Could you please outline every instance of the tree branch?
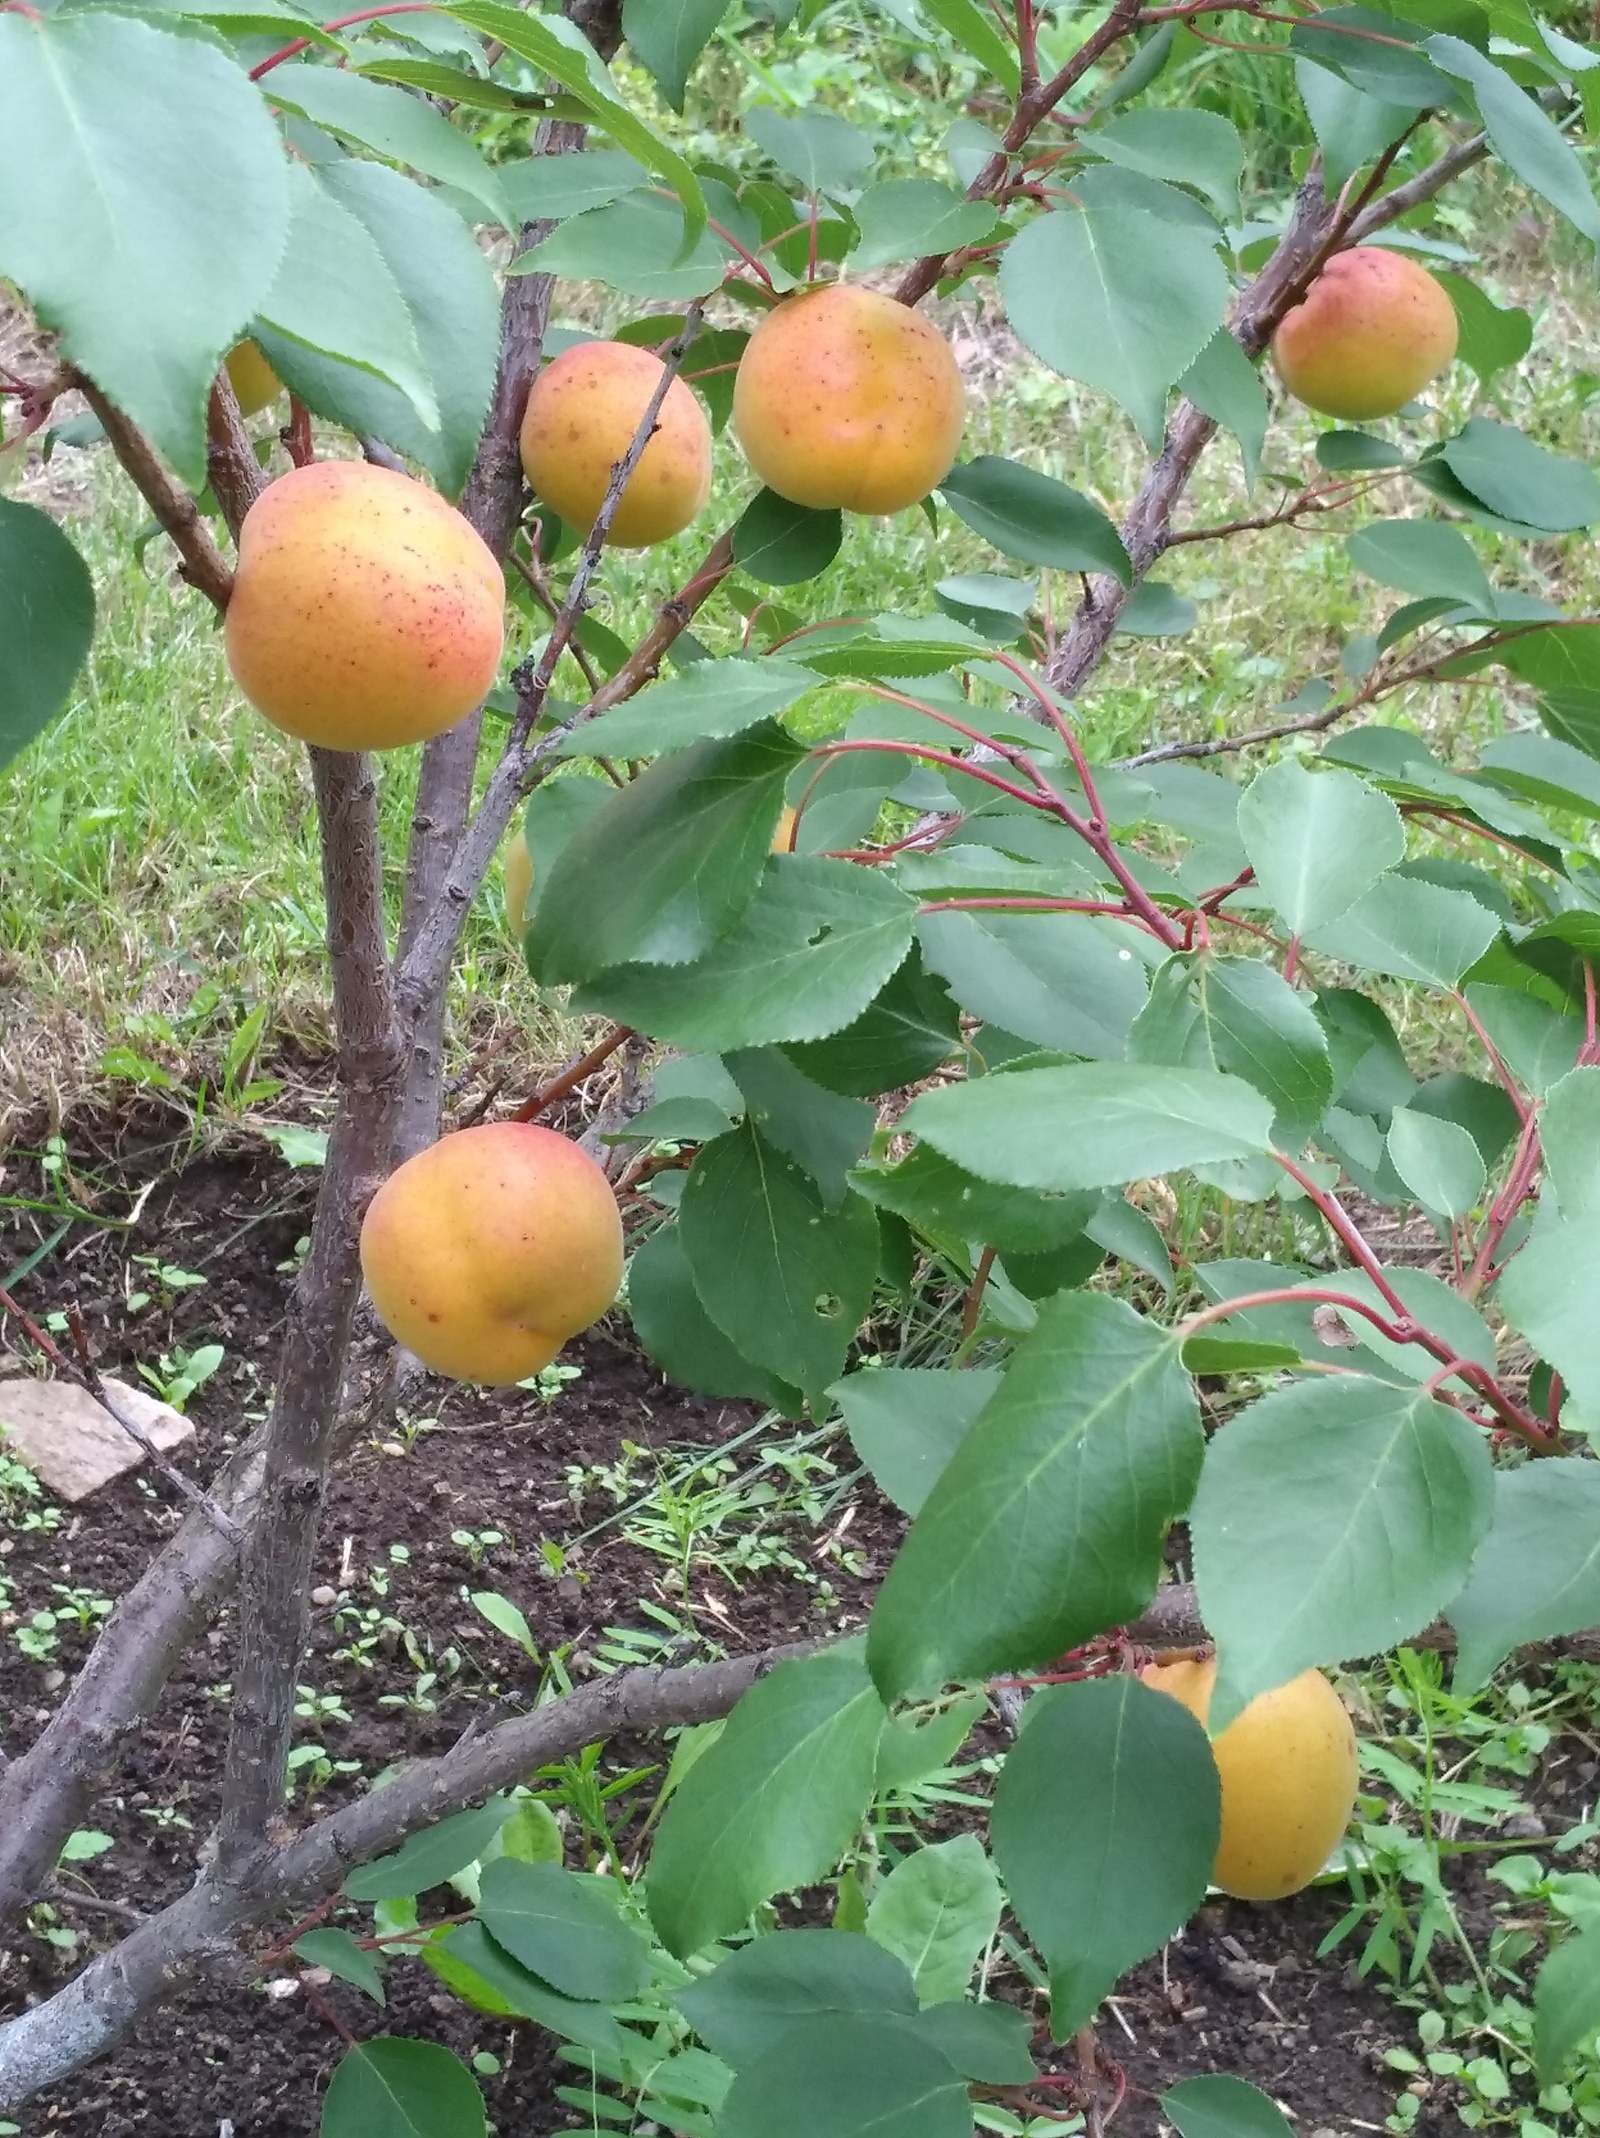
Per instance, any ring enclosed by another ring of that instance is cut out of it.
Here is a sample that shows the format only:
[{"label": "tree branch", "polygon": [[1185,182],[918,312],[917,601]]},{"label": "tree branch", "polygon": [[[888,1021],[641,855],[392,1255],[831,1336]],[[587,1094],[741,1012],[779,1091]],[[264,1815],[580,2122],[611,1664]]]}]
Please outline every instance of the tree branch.
[{"label": "tree branch", "polygon": [[209,1959],[233,1955],[237,1934],[282,1910],[305,1905],[337,1886],[352,1867],[395,1848],[410,1832],[477,1802],[531,1770],[623,1732],[699,1723],[727,1714],[748,1687],[778,1662],[810,1652],[810,1643],[716,1663],[677,1669],[638,1669],[607,1678],[475,1736],[469,1731],[443,1757],[419,1763],[389,1785],[322,1818],[278,1851],[258,1854],[230,1881],[220,1861],[205,1871],[190,1891],[97,1958],[51,1998],[0,2027],[0,2108],[10,2111],[111,2047],[148,2008],[172,1994],[183,1978]]},{"label": "tree branch", "polygon": [[403,1061],[385,936],[376,786],[368,759],[314,748],[310,753],[318,807],[341,1094],[311,1230],[311,1249],[295,1287],[280,1362],[277,1396],[268,1432],[262,1500],[245,1547],[239,1660],[216,1862],[220,1874],[236,1871],[264,1847],[282,1815],[293,1698],[322,1496],[331,1455],[350,1334],[360,1289],[359,1229],[368,1202],[387,1171]]},{"label": "tree branch", "polygon": [[233,575],[192,496],[172,477],[147,439],[89,380],[80,377],[76,383],[102,426],[118,460],[133,481],[179,552],[181,576],[223,612],[232,595]]}]

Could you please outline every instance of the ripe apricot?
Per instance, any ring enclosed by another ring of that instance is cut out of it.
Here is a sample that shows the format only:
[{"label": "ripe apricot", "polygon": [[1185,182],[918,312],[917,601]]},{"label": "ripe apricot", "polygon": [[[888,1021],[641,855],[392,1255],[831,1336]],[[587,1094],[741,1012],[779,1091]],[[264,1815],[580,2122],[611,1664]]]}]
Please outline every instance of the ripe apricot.
[{"label": "ripe apricot", "polygon": [[383,1183],[368,1209],[361,1233],[360,1258],[374,1307],[389,1332],[433,1370],[455,1379],[497,1385],[515,1383],[544,1369],[565,1342],[603,1315],[621,1285],[623,1232],[612,1189],[600,1167],[572,1141],[536,1124],[506,1121],[455,1131],[405,1162]]},{"label": "ripe apricot", "polygon": [[[1350,1821],[1357,1789],[1357,1745],[1349,1717],[1326,1679],[1314,1669],[1255,1699],[1213,1740],[1212,1750],[1221,1781],[1221,1834],[1211,1882],[1230,1895],[1251,1900],[1279,1899],[1300,1889],[1316,1876]],[[1175,1697],[1205,1725],[1216,1678],[1215,1661],[1150,1666],[1142,1674],[1146,1683]]]},{"label": "ripe apricot", "polygon": [[225,358],[225,367],[243,416],[250,417],[268,406],[282,391],[282,384],[266,357],[255,343],[247,339],[237,343]]},{"label": "ripe apricot", "polygon": [[1359,247],[1333,255],[1300,303],[1285,316],[1273,339],[1273,356],[1287,391],[1316,411],[1347,421],[1371,420],[1396,413],[1451,362],[1457,349],[1458,322],[1446,290],[1423,268],[1407,256],[1375,247]]},{"label": "ripe apricot", "polygon": [[836,283],[794,295],[765,316],[747,344],[734,382],[733,425],[750,465],[767,486],[790,501],[815,508],[840,507],[864,514],[893,513],[920,500],[950,472],[964,425],[964,391],[958,367],[944,338],[923,315],[875,291]]},{"label": "ripe apricot", "polygon": [[[599,512],[615,465],[627,454],[665,367],[651,351],[615,341],[575,344],[544,367],[531,390],[520,436],[522,464],[535,493],[569,524],[588,534]],[[615,547],[646,547],[683,531],[705,506],[712,486],[712,442],[709,424],[691,388],[674,377],[660,409],[653,434],[624,489],[606,539]]]},{"label": "ripe apricot", "polygon": [[504,584],[496,559],[469,523],[439,495],[406,475],[359,462],[327,461],[292,470],[263,492],[242,523],[235,588],[226,613],[225,640],[229,667],[246,697],[270,722],[306,742],[341,750],[387,749],[425,739],[453,725],[483,699],[497,672],[503,641]]},{"label": "ripe apricot", "polygon": [[520,941],[524,931],[527,904],[532,892],[534,873],[532,857],[523,831],[519,827],[513,834],[507,848],[503,868],[504,903],[507,923],[513,935]]}]

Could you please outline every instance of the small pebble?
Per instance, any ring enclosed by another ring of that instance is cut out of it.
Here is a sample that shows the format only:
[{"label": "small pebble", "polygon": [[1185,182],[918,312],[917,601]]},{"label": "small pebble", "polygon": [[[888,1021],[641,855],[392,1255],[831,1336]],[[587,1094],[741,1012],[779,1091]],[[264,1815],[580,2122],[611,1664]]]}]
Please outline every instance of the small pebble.
[{"label": "small pebble", "polygon": [[310,1600],[313,1605],[324,1608],[334,1605],[338,1599],[338,1592],[334,1587],[324,1584],[313,1589],[310,1593]]},{"label": "small pebble", "polygon": [[58,1691],[66,1682],[64,1671],[58,1668],[51,1668],[45,1672],[42,1681],[43,1690],[49,1694]]},{"label": "small pebble", "polygon": [[1546,1824],[1537,1813],[1529,1811],[1513,1814],[1504,1821],[1500,1831],[1505,1838],[1519,1840],[1533,1840],[1545,1838],[1548,1831]]},{"label": "small pebble", "polygon": [[288,1976],[282,1976],[273,1979],[266,1984],[266,1994],[271,1998],[281,2001],[295,1995],[300,1986],[296,1978]]}]

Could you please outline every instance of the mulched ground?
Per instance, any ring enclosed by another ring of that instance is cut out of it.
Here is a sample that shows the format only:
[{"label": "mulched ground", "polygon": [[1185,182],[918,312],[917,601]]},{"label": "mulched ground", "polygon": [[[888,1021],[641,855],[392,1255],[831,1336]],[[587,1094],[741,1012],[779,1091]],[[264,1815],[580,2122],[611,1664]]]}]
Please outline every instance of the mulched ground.
[{"label": "mulched ground", "polygon": [[[670,1390],[620,1332],[602,1329],[570,1353],[583,1372],[552,1400],[425,1385],[437,1428],[358,1450],[335,1483],[325,1524],[305,1684],[340,1697],[352,1720],[305,1727],[335,1760],[360,1761],[361,1775],[333,1778],[318,1803],[328,1805],[396,1759],[443,1748],[486,1693],[516,1689],[519,1658],[472,1611],[469,1591],[493,1587],[520,1605],[546,1650],[565,1646],[579,1675],[613,1627],[672,1637],[640,1607],[647,1597],[726,1652],[859,1624],[897,1539],[900,1519],[863,1486],[845,1542],[863,1557],[853,1575],[799,1522],[786,1541],[832,1585],[836,1605],[819,1612],[817,1588],[778,1568],[730,1578],[698,1565],[687,1601],[664,1562],[607,1530],[552,1567],[540,1542],[565,1545],[612,1509],[600,1492],[573,1505],[567,1470],[617,1462],[625,1441],[663,1453],[722,1445],[751,1421],[744,1408]],[[77,1297],[106,1370],[136,1379],[136,1360],[213,1341],[226,1345],[226,1364],[190,1405],[200,1440],[191,1466],[207,1475],[269,1377],[297,1240],[306,1232],[317,1180],[254,1139],[227,1137],[196,1155],[172,1141],[172,1124],[135,1115],[70,1132],[78,1192],[115,1217],[151,1182],[133,1234],[77,1225],[18,1290],[34,1313]],[[1160,2126],[1153,2095],[1183,2076],[1218,2069],[1248,2077],[1282,2102],[1302,2138],[1381,2128],[1399,2082],[1380,2062],[1404,2024],[1376,1992],[1312,1956],[1341,1899],[1314,1892],[1282,1907],[1210,1904],[1166,1953],[1125,1981],[1100,2037],[1130,2082],[1115,2128],[1147,2138]],[[59,2130],[131,2138],[311,2138],[340,2039],[290,1975],[207,1983],[150,2018],[129,2044],[24,2114],[25,2138]],[[184,1889],[196,1843],[214,1816],[233,1634],[227,1615],[175,1672],[162,1707],[92,1819],[117,1845],[84,1871],[88,1889],[123,1906],[151,1909]],[[501,2059],[484,2086],[491,2121],[503,2135],[586,2127],[552,2092],[563,2076],[550,2035],[469,2013],[418,1964],[394,1965],[386,2015],[335,1982],[320,1994],[357,2033],[408,2032]],[[119,1595],[176,1519],[168,1484],[145,1472],[102,1491],[53,1535],[4,1533],[0,1566],[30,1613],[61,1583]],[[0,1640],[0,1721],[6,1750],[19,1751],[48,1714],[87,1639],[71,1634],[50,1664],[30,1662]],[[79,1962],[35,1935],[0,1953],[0,2013],[46,1994]],[[129,1318],[130,1257],[153,1252],[208,1281]],[[335,1593],[404,1625],[382,1633],[362,1666],[334,1655],[356,1636],[349,1616],[336,1625]],[[48,1215],[0,1211],[0,1276],[56,1229]],[[11,1153],[4,1192],[36,1196],[47,1185],[35,1159]],[[419,1663],[440,1670],[434,1713],[380,1703],[415,1693]],[[61,1913],[89,1946],[114,1936],[116,1923],[82,1908]],[[500,1530],[481,1567],[450,1535]],[[648,1763],[652,1747],[624,1745],[609,1765]]]}]

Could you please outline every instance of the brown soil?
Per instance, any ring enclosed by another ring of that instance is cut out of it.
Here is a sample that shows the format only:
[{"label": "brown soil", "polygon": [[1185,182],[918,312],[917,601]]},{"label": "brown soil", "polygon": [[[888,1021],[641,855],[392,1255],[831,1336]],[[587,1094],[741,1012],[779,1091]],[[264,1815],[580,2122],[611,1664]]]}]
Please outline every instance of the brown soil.
[{"label": "brown soil", "polygon": [[[426,1384],[434,1428],[356,1452],[330,1494],[304,1684],[340,1697],[351,1721],[304,1725],[304,1736],[362,1771],[329,1781],[320,1809],[396,1760],[450,1743],[477,1703],[525,1683],[520,1655],[476,1617],[468,1592],[493,1587],[521,1606],[545,1650],[564,1649],[575,1676],[591,1669],[609,1627],[672,1636],[640,1606],[644,1598],[685,1624],[684,1655],[731,1651],[861,1622],[901,1526],[868,1486],[857,1486],[847,1543],[863,1556],[850,1573],[796,1520],[786,1545],[833,1586],[835,1605],[820,1610],[818,1588],[777,1567],[737,1576],[697,1564],[686,1600],[671,1568],[612,1529],[572,1542],[614,1509],[602,1492],[573,1503],[567,1468],[616,1462],[627,1440],[677,1466],[673,1451],[720,1446],[752,1421],[746,1409],[668,1389],[619,1328],[604,1327],[571,1353],[582,1372],[552,1400]],[[264,1395],[296,1242],[307,1229],[317,1174],[291,1171],[259,1140],[231,1136],[193,1157],[156,1124],[125,1118],[99,1172],[68,1185],[118,1217],[142,1184],[153,1181],[132,1234],[77,1223],[17,1289],[35,1314],[78,1299],[105,1367],[129,1376],[162,1351],[221,1341],[227,1362],[190,1405],[200,1436],[192,1467],[205,1476]],[[1104,2051],[1125,2069],[1130,2089],[1116,2128],[1152,2138],[1160,2089],[1198,2071],[1234,2071],[1265,2087],[1292,2115],[1299,2135],[1380,2128],[1397,2082],[1374,2067],[1404,2025],[1376,1993],[1312,1954],[1341,1900],[1315,1892],[1275,1909],[1209,1905],[1165,1955],[1130,1976],[1100,2031]],[[242,1964],[236,1978],[207,1981],[148,2019],[129,2043],[23,2114],[25,2138],[62,2130],[115,2138],[311,2138],[340,2038],[292,1975]],[[115,1838],[112,1852],[82,1868],[84,1894],[145,1911],[180,1894],[215,1810],[234,1631],[227,1614],[174,1674],[163,1704],[89,1822]],[[335,1982],[319,1998],[358,2035],[392,2029],[501,2059],[483,2085],[492,2125],[518,2135],[587,2125],[552,2092],[564,2077],[551,2035],[468,2012],[417,1963],[394,1964],[386,2013]],[[26,1614],[51,1601],[52,1582],[118,1596],[175,1520],[174,1494],[162,1478],[140,1472],[101,1492],[53,1534],[4,1532],[0,1568]],[[120,1927],[114,1917],[63,1903],[58,1919],[80,1933],[76,1953],[27,1934],[0,1955],[0,2013],[44,1996]],[[6,1752],[20,1751],[49,1712],[90,1637],[71,1632],[49,1664],[31,1662],[0,1638],[0,1720]],[[152,1288],[129,1258],[156,1252],[208,1281],[129,1317],[129,1281]],[[361,1667],[333,1652],[351,1645],[323,1588],[398,1620]],[[57,1228],[49,1214],[0,1211],[0,1281]],[[48,1181],[27,1154],[12,1153],[5,1192],[49,1200]],[[436,1713],[380,1703],[414,1693],[420,1668],[439,1670]],[[502,1532],[478,1568],[451,1532]],[[608,1766],[649,1764],[659,1747],[618,1746]],[[567,1547],[566,1570],[553,1572],[540,1542]],[[649,1458],[634,1458],[640,1490],[650,1483]]]}]

